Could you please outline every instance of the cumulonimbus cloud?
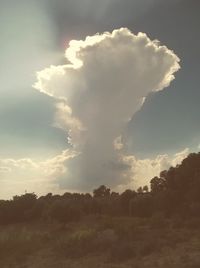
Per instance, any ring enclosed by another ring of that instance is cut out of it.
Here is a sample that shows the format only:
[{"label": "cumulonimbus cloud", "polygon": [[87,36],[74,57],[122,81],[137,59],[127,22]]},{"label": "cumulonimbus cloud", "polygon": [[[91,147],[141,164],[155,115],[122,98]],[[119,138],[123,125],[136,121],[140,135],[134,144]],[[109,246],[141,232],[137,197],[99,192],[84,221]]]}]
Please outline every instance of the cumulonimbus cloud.
[{"label": "cumulonimbus cloud", "polygon": [[38,90],[53,97],[57,100],[57,104],[56,125],[64,128],[68,131],[70,143],[78,155],[66,162],[67,174],[61,175],[60,182],[63,187],[79,189],[91,188],[103,183],[112,187],[120,184],[124,184],[128,182],[133,174],[130,159],[127,155],[126,150],[126,143],[123,139],[123,132],[127,123],[141,106],[149,93],[161,90],[169,85],[174,78],[174,73],[180,68],[179,63],[179,59],[174,52],[170,50],[165,46],[160,45],[157,40],[150,40],[145,33],[134,34],[126,28],[122,28],[113,31],[112,33],[107,32],[88,37],[84,40],[72,40],[67,49],[65,55],[69,64],[57,66],[51,66],[37,73],[37,81],[33,87]]}]

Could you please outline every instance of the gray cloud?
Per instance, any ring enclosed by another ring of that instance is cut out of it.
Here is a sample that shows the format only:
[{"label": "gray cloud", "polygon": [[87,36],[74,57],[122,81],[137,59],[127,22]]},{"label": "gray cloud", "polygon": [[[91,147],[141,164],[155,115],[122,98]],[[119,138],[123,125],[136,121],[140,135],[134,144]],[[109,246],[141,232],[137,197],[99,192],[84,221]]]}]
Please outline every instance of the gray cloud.
[{"label": "gray cloud", "polygon": [[1,76],[0,96],[1,100],[0,107],[0,124],[1,128],[0,137],[0,157],[26,157],[28,156],[47,157],[59,152],[63,147],[63,143],[66,142],[66,133],[50,126],[53,119],[55,107],[54,106],[54,100],[44,95],[43,96],[31,88],[35,78],[35,73],[38,69],[42,68],[54,61],[59,62],[61,53],[56,52],[55,43],[54,27],[46,12],[44,1],[29,1],[21,0],[17,2],[5,1],[0,1],[0,25],[1,45],[0,78]]},{"label": "gray cloud", "polygon": [[19,93],[17,98],[11,95],[13,94],[1,95],[0,114],[0,124],[1,128],[0,137],[0,157],[24,157],[45,158],[58,153],[66,146],[67,138],[67,132],[52,126],[52,122],[56,111],[55,102],[52,98],[40,93],[32,90],[31,94],[23,98]]},{"label": "gray cloud", "polygon": [[118,0],[104,0],[100,1],[94,0],[84,0],[80,1],[68,0],[57,0],[56,2],[52,0],[45,0],[46,6],[52,21],[54,21],[55,30],[55,34],[57,38],[57,45],[63,47],[64,43],[65,45],[66,40],[75,39],[81,39],[88,35],[92,35],[98,32],[102,32],[107,30],[111,31],[115,28],[125,27],[128,26],[132,28],[130,24],[131,20],[132,23],[142,16],[148,11],[160,2],[160,0],[126,0],[122,1]]}]

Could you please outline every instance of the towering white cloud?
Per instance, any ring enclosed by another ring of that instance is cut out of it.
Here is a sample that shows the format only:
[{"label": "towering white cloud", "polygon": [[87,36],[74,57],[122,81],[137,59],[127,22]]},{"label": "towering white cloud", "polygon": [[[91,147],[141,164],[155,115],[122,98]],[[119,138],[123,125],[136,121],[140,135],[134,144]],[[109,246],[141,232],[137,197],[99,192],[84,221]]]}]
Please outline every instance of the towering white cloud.
[{"label": "towering white cloud", "polygon": [[69,134],[71,144],[78,154],[67,162],[68,173],[62,175],[60,182],[64,187],[80,189],[90,186],[91,188],[100,184],[104,183],[110,186],[115,186],[129,181],[132,175],[132,163],[126,153],[126,143],[123,139],[123,132],[127,123],[134,114],[141,106],[144,101],[146,96],[151,92],[161,90],[169,85],[174,78],[174,73],[180,68],[179,63],[179,59],[173,52],[164,46],[160,46],[159,41],[152,41],[143,33],[133,34],[127,28],[122,28],[109,33],[105,33],[87,37],[85,40],[72,40],[67,49],[65,55],[70,64],[58,66],[52,66],[42,71],[37,73],[37,81],[34,86],[38,90],[53,97],[58,100],[57,109],[56,120],[55,124],[60,127],[66,128]]}]

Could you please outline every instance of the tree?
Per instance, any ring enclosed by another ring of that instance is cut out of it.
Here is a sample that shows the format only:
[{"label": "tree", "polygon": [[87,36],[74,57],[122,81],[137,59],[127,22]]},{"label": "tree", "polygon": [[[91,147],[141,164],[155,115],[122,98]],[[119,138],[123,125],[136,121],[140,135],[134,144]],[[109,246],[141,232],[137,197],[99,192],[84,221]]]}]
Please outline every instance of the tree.
[{"label": "tree", "polygon": [[95,189],[94,188],[93,194],[94,198],[96,198],[109,197],[110,195],[110,189],[105,186],[106,185],[101,185],[99,188]]},{"label": "tree", "polygon": [[153,178],[150,182],[151,187],[151,191],[154,193],[159,192],[164,190],[166,186],[166,181],[162,178],[160,178],[156,176],[156,177]]},{"label": "tree", "polygon": [[149,191],[149,189],[147,185],[146,184],[143,188],[143,192],[148,193]]},{"label": "tree", "polygon": [[142,194],[143,192],[143,187],[139,187],[137,190],[137,193]]},{"label": "tree", "polygon": [[130,201],[136,197],[137,193],[135,191],[129,190],[125,190],[120,196],[120,200],[121,208],[123,212],[124,213],[128,215],[129,213],[130,215]]},{"label": "tree", "polygon": [[79,220],[81,216],[81,212],[79,208],[72,202],[71,202],[64,200],[56,200],[50,207],[48,212],[48,216],[53,220],[55,220],[61,223],[66,223]]},{"label": "tree", "polygon": [[141,194],[136,194],[138,195],[134,198],[130,200],[130,205],[129,203],[130,209],[130,214],[131,216],[148,217],[152,215],[153,207],[152,198],[150,194],[148,193],[145,193]]}]

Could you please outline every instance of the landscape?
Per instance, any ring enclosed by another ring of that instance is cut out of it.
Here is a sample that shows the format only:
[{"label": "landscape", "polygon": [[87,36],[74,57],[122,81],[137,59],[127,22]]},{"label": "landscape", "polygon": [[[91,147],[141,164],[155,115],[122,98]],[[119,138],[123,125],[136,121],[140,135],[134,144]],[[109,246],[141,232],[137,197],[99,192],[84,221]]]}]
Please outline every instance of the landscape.
[{"label": "landscape", "polygon": [[150,190],[147,186],[141,187],[136,191],[128,189],[120,194],[111,190],[103,185],[94,190],[92,194],[71,193],[67,192],[62,195],[53,195],[49,193],[38,198],[34,193],[26,193],[20,196],[14,196],[12,200],[0,202],[0,263],[1,267],[125,267],[167,267],[182,267],[189,268],[200,267],[200,218],[199,214],[200,208],[200,153],[189,155],[181,164],[161,172],[160,176],[152,178]]},{"label": "landscape", "polygon": [[198,0],[65,0],[22,0],[13,2],[0,0],[0,33],[1,39],[0,84],[0,268],[200,268],[200,92],[199,88],[200,4]]}]

